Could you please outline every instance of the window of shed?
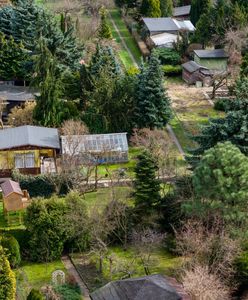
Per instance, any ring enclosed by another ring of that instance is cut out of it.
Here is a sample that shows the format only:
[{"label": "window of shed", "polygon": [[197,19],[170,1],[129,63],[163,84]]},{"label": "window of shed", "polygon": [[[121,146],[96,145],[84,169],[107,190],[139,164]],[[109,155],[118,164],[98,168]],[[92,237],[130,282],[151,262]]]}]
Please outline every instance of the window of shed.
[{"label": "window of shed", "polygon": [[16,154],[15,157],[15,168],[31,168],[35,167],[35,157],[34,153],[30,152],[31,153],[20,154]]}]

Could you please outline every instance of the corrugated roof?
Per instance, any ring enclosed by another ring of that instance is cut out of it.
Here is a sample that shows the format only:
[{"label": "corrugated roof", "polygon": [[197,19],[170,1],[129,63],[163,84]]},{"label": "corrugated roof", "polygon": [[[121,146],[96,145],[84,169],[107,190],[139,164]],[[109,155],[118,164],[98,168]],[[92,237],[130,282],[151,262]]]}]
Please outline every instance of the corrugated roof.
[{"label": "corrugated roof", "polygon": [[164,276],[160,275],[151,275],[149,276],[144,276],[144,277],[121,280],[111,282],[91,294],[91,298],[94,300],[149,300],[153,299],[160,300],[178,300],[183,299],[177,292],[172,285],[168,282]]},{"label": "corrugated roof", "polygon": [[187,5],[185,6],[175,7],[174,9],[173,16],[176,17],[188,15],[190,14],[191,6],[192,5]]},{"label": "corrugated roof", "polygon": [[60,149],[60,143],[59,139],[58,130],[54,128],[48,128],[44,127],[32,126],[26,125],[28,126],[23,126],[11,128],[0,130],[0,150],[15,148],[23,146],[34,146],[46,148]]},{"label": "corrugated roof", "polygon": [[177,24],[176,25],[175,20],[169,17],[165,18],[143,18],[143,20],[150,32],[157,31],[175,31],[179,30],[179,28]]},{"label": "corrugated roof", "polygon": [[20,187],[19,183],[11,180],[9,180],[5,181],[5,182],[1,184],[1,188],[3,193],[3,196],[6,197],[12,193],[13,193],[13,192],[18,194],[23,195],[23,193]]},{"label": "corrugated roof", "polygon": [[211,50],[194,50],[194,52],[198,57],[203,58],[228,58],[228,56],[226,52],[225,53],[224,49],[215,49]]},{"label": "corrugated roof", "polygon": [[143,18],[143,20],[145,24],[150,32],[174,31],[185,30],[193,31],[196,29],[190,21],[181,21],[168,17],[166,18]]},{"label": "corrugated roof", "polygon": [[206,69],[207,71],[207,68],[202,66],[198,64],[194,61],[189,61],[187,62],[183,64],[182,63],[182,67],[188,71],[188,72],[192,73],[200,69]]},{"label": "corrugated roof", "polygon": [[20,101],[24,102],[28,100],[35,100],[35,94],[32,92],[31,92],[29,88],[9,85],[0,85],[0,98],[4,98],[7,101]]}]

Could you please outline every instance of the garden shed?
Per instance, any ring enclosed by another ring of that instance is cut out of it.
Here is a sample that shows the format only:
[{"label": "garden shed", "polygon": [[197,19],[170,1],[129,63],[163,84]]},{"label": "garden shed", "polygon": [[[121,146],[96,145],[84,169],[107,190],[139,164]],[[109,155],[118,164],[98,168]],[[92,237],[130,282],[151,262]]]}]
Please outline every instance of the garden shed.
[{"label": "garden shed", "polygon": [[160,275],[151,275],[138,278],[133,278],[122,280],[114,281],[109,283],[103,287],[97,290],[90,295],[92,300],[150,300],[154,299],[159,300],[190,300],[189,296],[185,292],[182,288],[176,281],[164,276]]},{"label": "garden shed", "polygon": [[113,163],[128,162],[128,150],[127,133],[111,133],[109,134],[103,134],[83,135],[61,136],[62,154],[75,157],[80,157],[82,162],[101,163]]},{"label": "garden shed", "polygon": [[183,64],[182,65],[182,76],[183,80],[189,84],[194,84],[198,81],[203,82],[201,83],[205,86],[210,86],[212,82],[213,72],[212,72],[207,68],[198,64],[197,63],[193,61],[190,61]]},{"label": "garden shed", "polygon": [[226,71],[227,69],[228,56],[224,50],[225,49],[215,49],[211,50],[194,50],[194,60],[196,63],[213,71]]},{"label": "garden shed", "polygon": [[27,190],[21,190],[19,183],[11,180],[6,180],[5,182],[1,184],[1,186],[3,197],[3,202],[4,212],[7,213],[13,211],[19,211],[25,209],[31,202],[31,200]]}]

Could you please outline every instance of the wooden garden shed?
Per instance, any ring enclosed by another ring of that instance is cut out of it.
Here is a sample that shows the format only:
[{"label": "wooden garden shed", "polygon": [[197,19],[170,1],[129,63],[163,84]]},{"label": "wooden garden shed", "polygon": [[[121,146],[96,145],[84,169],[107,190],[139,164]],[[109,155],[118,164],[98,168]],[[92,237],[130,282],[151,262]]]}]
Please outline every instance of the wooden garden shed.
[{"label": "wooden garden shed", "polygon": [[11,180],[6,180],[5,182],[1,184],[1,186],[3,197],[3,201],[4,213],[7,213],[13,211],[19,211],[25,209],[31,202],[31,200],[27,190],[21,190],[19,183]]}]

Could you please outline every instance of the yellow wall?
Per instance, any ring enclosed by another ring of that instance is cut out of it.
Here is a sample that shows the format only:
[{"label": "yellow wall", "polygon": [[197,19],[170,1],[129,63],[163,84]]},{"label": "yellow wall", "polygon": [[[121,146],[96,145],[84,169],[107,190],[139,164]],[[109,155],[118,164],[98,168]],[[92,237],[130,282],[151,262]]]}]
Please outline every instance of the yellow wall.
[{"label": "yellow wall", "polygon": [[49,157],[53,157],[53,150],[51,149],[43,149],[41,150],[21,150],[13,151],[15,150],[4,151],[0,151],[0,169],[13,169],[15,166],[15,159],[14,161],[15,154],[25,154],[30,153],[30,152],[35,154],[35,168],[39,168],[40,166],[40,157],[42,156]]}]

